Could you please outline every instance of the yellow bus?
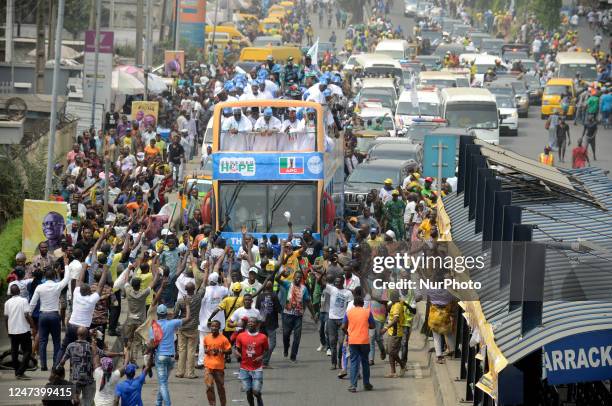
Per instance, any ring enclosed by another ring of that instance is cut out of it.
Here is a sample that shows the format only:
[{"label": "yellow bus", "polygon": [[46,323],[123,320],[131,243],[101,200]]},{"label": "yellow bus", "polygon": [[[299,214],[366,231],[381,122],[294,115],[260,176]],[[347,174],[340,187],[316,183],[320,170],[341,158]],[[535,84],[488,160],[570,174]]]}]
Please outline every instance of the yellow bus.
[{"label": "yellow bus", "polygon": [[[281,239],[288,237],[287,222],[289,218],[297,235],[303,230],[309,229],[315,238],[323,240],[326,244],[335,242],[335,219],[343,214],[344,146],[342,140],[329,137],[323,124],[324,110],[320,104],[314,102],[274,99],[227,102],[216,104],[213,117],[212,176],[212,189],[205,199],[204,218],[210,220],[214,230],[219,232],[232,247],[240,247],[242,236],[241,229],[245,225],[248,232],[256,238],[275,234]],[[293,117],[291,111],[300,110],[304,112],[304,121],[295,120],[285,132],[276,125],[264,134],[258,130],[240,131],[234,124],[233,117],[223,118],[221,113],[226,109],[246,109],[256,107],[262,111],[266,108],[273,108],[273,116],[280,121]]]}]

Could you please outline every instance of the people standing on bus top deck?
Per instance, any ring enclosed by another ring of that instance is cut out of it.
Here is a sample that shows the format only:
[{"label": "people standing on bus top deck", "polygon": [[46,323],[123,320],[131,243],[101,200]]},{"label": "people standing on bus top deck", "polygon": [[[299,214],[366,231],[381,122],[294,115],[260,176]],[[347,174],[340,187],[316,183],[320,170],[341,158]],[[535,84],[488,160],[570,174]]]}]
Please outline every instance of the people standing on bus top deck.
[{"label": "people standing on bus top deck", "polygon": [[[297,120],[297,112],[295,108],[290,108],[287,117],[282,124],[282,132],[279,136],[278,150],[283,151],[296,151],[306,149],[304,144],[306,136],[304,125],[300,120]],[[314,150],[314,145],[310,150]]]},{"label": "people standing on bus top deck", "polygon": [[262,117],[259,118],[255,124],[254,129],[255,132],[252,150],[255,151],[276,151],[279,147],[277,144],[279,140],[281,128],[281,123],[279,119],[273,116],[273,112],[271,108],[264,108],[264,113]]},{"label": "people standing on bus top deck", "polygon": [[227,118],[222,121],[222,136],[221,140],[222,150],[227,151],[244,151],[248,150],[247,133],[251,132],[253,128],[251,121],[246,117],[242,117],[242,110],[239,108],[233,108],[233,116]]}]

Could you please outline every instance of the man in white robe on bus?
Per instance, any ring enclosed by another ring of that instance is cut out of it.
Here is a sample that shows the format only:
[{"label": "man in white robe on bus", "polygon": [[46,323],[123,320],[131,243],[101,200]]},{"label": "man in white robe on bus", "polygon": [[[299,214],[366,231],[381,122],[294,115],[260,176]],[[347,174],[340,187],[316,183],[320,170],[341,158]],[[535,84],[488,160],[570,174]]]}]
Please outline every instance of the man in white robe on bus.
[{"label": "man in white robe on bus", "polygon": [[233,108],[233,116],[223,120],[222,125],[221,141],[222,151],[234,151],[241,152],[250,150],[248,140],[253,129],[251,121],[246,117],[242,115],[242,110],[239,108]]},{"label": "man in white robe on bus", "polygon": [[281,130],[281,123],[279,119],[273,116],[272,108],[268,107],[264,109],[264,116],[259,117],[256,122],[254,128],[254,132],[253,151],[278,151],[277,141],[278,143],[278,136]]}]

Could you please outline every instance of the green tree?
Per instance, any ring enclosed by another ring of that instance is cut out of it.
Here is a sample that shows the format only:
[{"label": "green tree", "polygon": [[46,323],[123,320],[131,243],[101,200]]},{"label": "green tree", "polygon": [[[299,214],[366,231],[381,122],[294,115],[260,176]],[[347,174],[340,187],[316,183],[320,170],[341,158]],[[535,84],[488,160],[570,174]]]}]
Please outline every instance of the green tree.
[{"label": "green tree", "polygon": [[65,3],[64,26],[65,29],[72,34],[74,40],[78,35],[84,32],[88,28],[89,20],[89,13],[90,9],[93,5],[91,0],[66,0]]},{"label": "green tree", "polygon": [[530,9],[535,15],[538,21],[543,25],[545,29],[551,30],[556,29],[560,26],[560,12],[562,4],[562,0],[532,0],[530,3]]}]

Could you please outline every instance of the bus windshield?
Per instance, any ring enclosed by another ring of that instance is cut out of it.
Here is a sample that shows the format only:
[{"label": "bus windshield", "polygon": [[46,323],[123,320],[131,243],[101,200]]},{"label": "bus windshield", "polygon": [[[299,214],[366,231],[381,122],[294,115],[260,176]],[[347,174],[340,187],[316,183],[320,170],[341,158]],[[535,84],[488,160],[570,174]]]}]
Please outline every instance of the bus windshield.
[{"label": "bus windshield", "polygon": [[287,221],[284,215],[286,211],[290,212],[294,229],[299,230],[309,228],[313,230],[317,229],[316,219],[317,211],[317,191],[315,183],[302,183],[298,182],[278,183],[248,182],[228,183],[219,183],[219,217],[222,222],[225,218],[225,226],[222,231],[231,232],[240,232],[242,225],[246,225],[248,232],[267,233],[287,233]]},{"label": "bus windshield", "polygon": [[429,85],[434,86],[441,89],[445,88],[456,87],[457,85],[456,80],[454,79],[421,79],[420,84],[423,85]]},{"label": "bus windshield", "polygon": [[462,103],[451,103],[446,106],[445,118],[449,127],[488,129],[494,129],[498,128],[497,106],[495,103],[475,102],[464,102]]},{"label": "bus windshield", "polygon": [[415,106],[410,102],[400,102],[397,107],[396,114],[401,115],[412,115],[435,116],[439,116],[439,103],[424,102],[420,102]]},{"label": "bus windshield", "polygon": [[597,76],[596,64],[561,64],[559,68],[559,77],[566,78],[575,78],[576,74],[580,74],[580,78],[584,80],[591,81],[596,80]]}]

